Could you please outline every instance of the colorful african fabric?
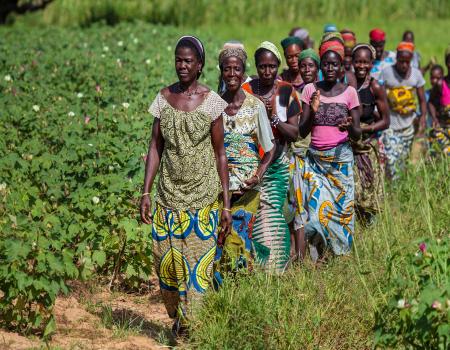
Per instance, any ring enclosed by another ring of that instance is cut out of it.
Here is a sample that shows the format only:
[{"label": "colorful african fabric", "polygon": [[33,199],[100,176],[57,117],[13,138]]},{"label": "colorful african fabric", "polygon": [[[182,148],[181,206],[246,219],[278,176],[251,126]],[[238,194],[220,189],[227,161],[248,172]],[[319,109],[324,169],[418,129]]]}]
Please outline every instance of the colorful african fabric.
[{"label": "colorful african fabric", "polygon": [[189,316],[189,304],[205,292],[212,282],[212,268],[216,250],[217,230],[219,222],[219,205],[217,200],[202,209],[184,210],[176,210],[165,208],[157,202],[153,215],[152,231],[154,263],[159,280],[163,301],[170,317],[182,319]]},{"label": "colorful african fabric", "polygon": [[260,201],[260,195],[259,191],[253,189],[246,192],[240,197],[231,196],[231,210],[232,222],[231,233],[227,236],[223,247],[217,247],[215,259],[217,261],[215,270],[215,280],[220,284],[222,280],[224,273],[231,272],[235,272],[242,269],[252,270],[254,264],[255,250],[252,238],[254,224],[256,219],[256,215]]},{"label": "colorful african fabric", "polygon": [[304,147],[304,145],[300,144],[296,147],[297,143],[293,143],[291,146],[291,152],[289,168],[290,179],[288,204],[289,214],[293,219],[294,229],[297,230],[303,227],[307,219],[307,213],[304,207],[302,187],[302,181],[305,158],[308,146]]},{"label": "colorful african fabric", "polygon": [[308,221],[305,226],[305,234],[312,242],[320,237],[324,244],[332,249],[334,254],[339,255],[350,253],[353,238],[354,226],[354,203],[353,152],[351,146],[347,142],[329,150],[321,151],[310,147],[305,158],[303,177],[303,192],[305,209],[308,213]]},{"label": "colorful african fabric", "polygon": [[436,150],[436,148],[441,151],[441,153],[445,155],[446,156],[450,156],[450,127],[441,127],[433,129],[430,133],[430,138],[429,140],[431,145],[432,151]]},{"label": "colorful african fabric", "polygon": [[270,151],[273,146],[273,136],[266,110],[264,105],[259,99],[245,91],[244,92],[246,97],[242,105],[236,114],[231,117],[223,111],[224,133],[224,142],[226,153],[228,159],[229,181],[229,187],[230,191],[238,191],[243,183],[254,175],[260,163],[260,157],[258,153],[258,145],[260,145],[264,152]]},{"label": "colorful african fabric", "polygon": [[440,150],[443,155],[450,156],[450,87],[447,82],[447,79],[442,79],[442,87],[439,100],[437,104],[437,115],[439,122],[439,127],[434,129],[430,133],[430,140],[432,151]]},{"label": "colorful african fabric", "polygon": [[216,240],[219,216],[218,196],[221,190],[214,152],[211,139],[211,125],[222,113],[228,104],[215,93],[211,91],[194,111],[187,112],[179,110],[170,105],[160,92],[153,102],[149,110],[160,122],[161,133],[164,140],[164,147],[159,170],[160,174],[156,198],[156,206],[154,211],[152,228],[154,263],[159,279],[163,300],[170,317],[181,319],[187,313],[187,305],[191,299],[197,297],[207,289],[212,278],[212,266],[216,248]]},{"label": "colorful african fabric", "polygon": [[361,140],[352,144],[354,155],[355,203],[355,209],[359,217],[364,220],[369,219],[370,216],[379,212],[380,210],[384,192],[384,170],[382,165],[384,154],[380,153],[379,140],[373,136],[365,140]]},{"label": "colorful african fabric", "polygon": [[164,140],[164,148],[161,159],[161,164],[159,169],[160,175],[157,188],[156,201],[166,208],[183,210],[192,208],[199,209],[203,208],[216,200],[221,189],[210,132],[212,122],[219,117],[228,104],[214,92],[210,91],[205,99],[195,110],[188,112],[179,110],[170,105],[162,94],[158,93],[149,110],[155,118],[159,118],[162,136]]},{"label": "colorful african fabric", "polygon": [[283,154],[271,164],[266,172],[262,181],[261,188],[260,205],[258,209],[256,220],[254,227],[253,238],[255,245],[261,246],[266,249],[261,249],[258,251],[270,251],[268,255],[259,255],[256,246],[257,257],[258,261],[265,270],[277,272],[283,272],[287,265],[289,259],[290,247],[290,236],[289,229],[283,214],[283,208],[287,194],[289,179],[289,162],[285,154]]},{"label": "colorful african fabric", "polygon": [[398,173],[404,168],[409,157],[414,136],[414,127],[412,124],[410,127],[400,130],[396,130],[389,128],[383,131],[381,136],[381,140],[384,146],[386,157],[386,173],[388,177],[394,179],[398,177]]}]

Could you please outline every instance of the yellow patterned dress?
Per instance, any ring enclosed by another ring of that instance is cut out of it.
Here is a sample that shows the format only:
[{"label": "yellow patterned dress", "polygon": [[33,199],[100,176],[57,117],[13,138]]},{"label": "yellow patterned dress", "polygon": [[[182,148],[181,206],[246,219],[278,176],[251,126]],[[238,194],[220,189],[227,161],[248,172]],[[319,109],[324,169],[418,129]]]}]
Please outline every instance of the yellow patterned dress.
[{"label": "yellow patterned dress", "polygon": [[215,93],[211,91],[202,103],[192,112],[181,111],[170,105],[161,93],[157,95],[150,108],[151,115],[160,119],[160,126],[164,144],[159,171],[160,175],[157,190],[152,229],[154,262],[164,303],[170,317],[182,319],[188,315],[188,306],[194,298],[200,297],[210,285],[212,280],[212,267],[216,249],[217,232],[219,223],[219,208],[218,197],[221,189],[210,132],[212,123],[219,117],[228,104]]}]

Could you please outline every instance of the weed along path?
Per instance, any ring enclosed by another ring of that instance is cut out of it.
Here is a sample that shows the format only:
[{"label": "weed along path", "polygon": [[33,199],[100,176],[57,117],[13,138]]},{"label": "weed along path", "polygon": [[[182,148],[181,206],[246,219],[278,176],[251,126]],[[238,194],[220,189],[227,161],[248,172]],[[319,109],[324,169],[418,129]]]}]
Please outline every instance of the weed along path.
[{"label": "weed along path", "polygon": [[[101,287],[76,283],[68,296],[61,296],[56,299],[54,310],[56,321],[56,332],[48,343],[50,349],[111,349],[150,350],[165,349],[176,344],[171,334],[172,321],[167,315],[165,308],[161,300],[156,277],[152,277],[150,290],[142,294],[129,294],[118,292],[109,292],[106,285]],[[36,337],[26,337],[0,329],[0,350],[22,350],[46,348],[46,344]]]}]

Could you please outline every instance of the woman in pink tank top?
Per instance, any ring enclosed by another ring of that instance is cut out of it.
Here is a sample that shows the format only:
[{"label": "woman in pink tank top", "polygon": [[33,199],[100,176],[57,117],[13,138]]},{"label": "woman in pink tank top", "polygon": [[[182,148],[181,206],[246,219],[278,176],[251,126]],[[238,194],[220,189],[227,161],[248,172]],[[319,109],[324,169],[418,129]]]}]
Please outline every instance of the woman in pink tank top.
[{"label": "woman in pink tank top", "polygon": [[445,52],[445,61],[447,68],[447,75],[432,89],[430,99],[428,103],[428,106],[433,119],[433,129],[430,133],[430,138],[431,152],[439,150],[446,156],[450,155],[450,45]]}]

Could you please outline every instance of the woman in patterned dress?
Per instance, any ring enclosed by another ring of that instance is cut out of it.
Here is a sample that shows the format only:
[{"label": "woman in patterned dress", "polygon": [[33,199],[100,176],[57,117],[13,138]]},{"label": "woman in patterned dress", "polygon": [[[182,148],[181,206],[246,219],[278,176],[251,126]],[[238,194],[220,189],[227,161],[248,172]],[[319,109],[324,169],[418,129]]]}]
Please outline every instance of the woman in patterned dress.
[{"label": "woman in patterned dress", "polygon": [[[229,104],[222,114],[223,118],[225,134],[224,142],[227,156],[230,182],[232,226],[230,235],[225,238],[225,242],[218,242],[217,257],[218,262],[215,276],[219,284],[224,272],[234,272],[240,269],[252,270],[255,253],[255,248],[252,238],[253,228],[260,199],[259,184],[271,161],[274,149],[273,141],[273,135],[264,105],[259,99],[243,90],[241,86],[245,77],[245,65],[247,56],[243,48],[224,48],[219,55],[219,65],[225,86],[225,90],[221,97]],[[264,152],[262,160],[258,153],[258,144]]]},{"label": "woman in patterned dress", "polygon": [[253,240],[260,247],[262,252],[268,252],[268,259],[264,258],[266,262],[263,267],[274,272],[283,272],[288,263],[290,252],[290,238],[289,229],[283,214],[283,208],[287,194],[289,179],[289,160],[287,156],[287,147],[288,143],[296,140],[298,136],[298,120],[301,110],[297,93],[291,84],[276,79],[278,70],[282,59],[280,53],[274,44],[269,42],[262,42],[255,52],[255,61],[258,74],[257,78],[243,85],[243,89],[259,98],[264,103],[272,128],[275,140],[275,150],[273,160],[262,180],[260,202],[254,229]]},{"label": "woman in patterned dress", "polygon": [[[175,319],[173,332],[177,333],[184,328],[185,320],[189,313],[188,306],[193,299],[198,299],[212,283],[212,267],[216,249],[218,226],[222,230],[218,236],[229,234],[231,222],[227,164],[223,140],[224,135],[222,113],[228,104],[215,93],[197,82],[204,65],[205,55],[203,45],[196,37],[184,36],[178,41],[175,51],[175,67],[179,81],[161,90],[151,105],[149,110],[155,118],[146,166],[144,185],[140,208],[142,222],[152,225],[154,262],[164,303],[170,317]],[[156,192],[156,207],[151,211],[150,193],[158,169],[160,174]]]}]

